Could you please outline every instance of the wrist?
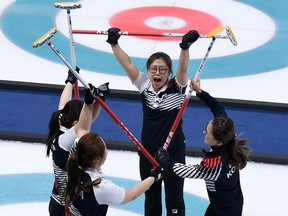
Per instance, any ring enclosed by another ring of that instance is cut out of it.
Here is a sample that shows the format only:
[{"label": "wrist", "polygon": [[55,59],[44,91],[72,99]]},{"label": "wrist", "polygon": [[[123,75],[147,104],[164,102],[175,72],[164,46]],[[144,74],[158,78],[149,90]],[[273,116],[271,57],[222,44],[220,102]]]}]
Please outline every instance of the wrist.
[{"label": "wrist", "polygon": [[151,179],[153,183],[157,181],[156,177],[154,176],[148,176],[150,177],[147,177]]},{"label": "wrist", "polygon": [[69,85],[73,86],[75,84],[67,80],[65,82],[66,85]]},{"label": "wrist", "polygon": [[183,50],[188,50],[189,49],[191,44],[190,45],[186,43],[180,42],[182,43],[179,43],[180,48]]},{"label": "wrist", "polygon": [[115,44],[110,44],[112,48],[116,47],[118,44],[119,43]]}]

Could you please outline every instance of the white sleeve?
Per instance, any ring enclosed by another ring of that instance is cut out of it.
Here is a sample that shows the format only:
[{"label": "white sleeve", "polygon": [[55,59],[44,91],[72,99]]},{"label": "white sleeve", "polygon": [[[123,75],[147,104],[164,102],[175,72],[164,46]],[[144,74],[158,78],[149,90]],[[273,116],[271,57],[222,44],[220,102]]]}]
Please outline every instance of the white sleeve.
[{"label": "white sleeve", "polygon": [[176,83],[178,87],[178,89],[180,94],[185,94],[186,90],[187,90],[188,82],[184,85],[181,85],[178,81],[176,76],[175,79]]},{"label": "white sleeve", "polygon": [[58,142],[60,147],[65,150],[68,151],[71,149],[75,141],[75,140],[77,137],[75,129],[75,127],[73,127],[69,129],[64,133],[59,136],[59,140]]},{"label": "white sleeve", "polygon": [[146,75],[142,72],[139,71],[139,72],[138,76],[134,82],[131,83],[136,86],[140,93],[142,93],[143,92],[147,82],[151,82],[150,81],[147,75]]},{"label": "white sleeve", "polygon": [[100,204],[113,205],[120,205],[123,201],[124,200],[126,191],[125,188],[118,186],[112,182],[106,179],[103,179],[103,177],[100,184],[93,187],[93,190],[98,203]]}]

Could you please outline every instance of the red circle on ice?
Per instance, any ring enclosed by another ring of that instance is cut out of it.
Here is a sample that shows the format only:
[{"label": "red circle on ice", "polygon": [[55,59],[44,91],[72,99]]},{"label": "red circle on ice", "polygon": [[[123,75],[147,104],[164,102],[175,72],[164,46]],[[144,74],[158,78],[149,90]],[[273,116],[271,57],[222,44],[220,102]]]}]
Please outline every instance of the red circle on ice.
[{"label": "red circle on ice", "polygon": [[[152,7],[144,7],[125,10],[118,13],[114,15],[110,18],[110,24],[111,26],[120,28],[122,31],[126,31],[135,33],[140,34],[156,34],[169,33],[180,33],[184,34],[191,30],[195,29],[201,34],[206,34],[215,28],[221,26],[221,23],[218,19],[211,15],[197,10],[175,7],[156,6]],[[154,40],[179,40],[179,38],[165,37],[137,36],[142,38]]]}]

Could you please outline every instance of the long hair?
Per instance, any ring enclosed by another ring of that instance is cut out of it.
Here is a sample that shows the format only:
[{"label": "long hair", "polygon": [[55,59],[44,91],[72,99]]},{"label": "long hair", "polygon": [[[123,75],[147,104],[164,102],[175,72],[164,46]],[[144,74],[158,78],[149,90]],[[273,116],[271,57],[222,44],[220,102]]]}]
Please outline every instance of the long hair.
[{"label": "long hair", "polygon": [[172,68],[172,61],[170,57],[170,56],[163,52],[155,52],[157,53],[153,53],[148,59],[146,63],[146,69],[148,70],[150,65],[153,64],[151,63],[158,59],[163,59],[163,60],[168,67],[170,77],[171,77],[173,73]]},{"label": "long hair", "polygon": [[101,182],[100,178],[90,182],[85,183],[81,183],[81,169],[89,168],[93,168],[96,158],[102,159],[105,155],[106,148],[105,144],[100,136],[96,133],[90,132],[81,137],[77,143],[75,151],[71,153],[67,163],[67,168],[68,180],[64,195],[67,202],[73,202],[78,196],[79,191],[82,190],[88,193],[92,186]]},{"label": "long hair", "polygon": [[233,165],[238,169],[242,169],[246,166],[248,159],[249,156],[251,152],[251,149],[247,147],[247,145],[250,141],[247,139],[239,139],[239,136],[235,133],[235,129],[234,122],[229,117],[225,116],[218,116],[220,117],[215,117],[212,122],[213,137],[217,140],[223,143],[224,146],[227,147],[228,152],[229,156],[229,160],[228,163]]},{"label": "long hair", "polygon": [[77,100],[70,100],[70,101],[66,103],[63,109],[61,110],[54,111],[51,115],[51,117],[49,123],[49,130],[48,135],[46,141],[46,148],[47,146],[46,154],[47,158],[49,156],[52,144],[55,138],[60,135],[60,125],[61,125],[69,129],[70,128],[72,127],[74,122],[79,120],[80,113],[83,106],[83,101]]}]

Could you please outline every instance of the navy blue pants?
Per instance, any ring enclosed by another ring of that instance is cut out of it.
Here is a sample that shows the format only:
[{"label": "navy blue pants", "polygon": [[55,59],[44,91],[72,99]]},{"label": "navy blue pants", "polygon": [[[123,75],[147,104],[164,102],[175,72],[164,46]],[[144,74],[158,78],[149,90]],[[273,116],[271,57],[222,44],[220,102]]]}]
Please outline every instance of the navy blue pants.
[{"label": "navy blue pants", "polygon": [[226,216],[242,216],[242,207],[241,210],[236,210],[233,212],[221,212],[217,211],[215,207],[210,203],[206,210],[205,215],[203,216],[223,216],[221,215]]},{"label": "navy blue pants", "polygon": [[51,196],[49,204],[49,212],[50,216],[65,216],[65,206],[60,205],[58,202],[56,202]]}]

